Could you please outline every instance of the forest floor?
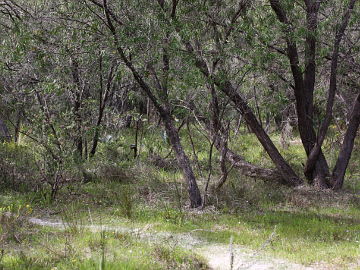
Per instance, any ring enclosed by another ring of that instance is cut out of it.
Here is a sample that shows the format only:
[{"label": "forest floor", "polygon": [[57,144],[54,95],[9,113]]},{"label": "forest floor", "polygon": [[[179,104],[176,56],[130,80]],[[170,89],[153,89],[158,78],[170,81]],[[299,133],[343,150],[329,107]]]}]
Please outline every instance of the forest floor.
[{"label": "forest floor", "polygon": [[[157,149],[158,156],[152,156],[148,154],[155,141],[152,137],[144,136],[142,154],[137,160],[128,159],[126,147],[131,141],[130,135],[108,145],[102,145],[96,159],[90,160],[79,168],[74,164],[68,168],[67,174],[70,180],[59,190],[55,200],[50,200],[49,189],[44,188],[34,191],[33,183],[27,183],[32,187],[17,190],[3,182],[0,188],[0,270],[119,270],[153,270],[168,269],[188,270],[231,269],[310,269],[331,270],[360,269],[360,210],[359,151],[355,151],[347,173],[345,185],[343,191],[318,190],[306,185],[296,188],[291,188],[244,177],[238,170],[232,170],[226,183],[218,194],[209,190],[205,209],[189,209],[187,188],[167,147]],[[204,187],[209,179],[211,187],[220,177],[220,172],[215,163],[219,154],[214,153],[214,168],[209,176],[208,146],[204,140],[196,139],[197,158],[192,159],[200,190],[204,195]],[[243,135],[241,140],[232,142],[234,150],[245,155],[247,160],[265,167],[272,167],[261,146],[252,136]],[[301,163],[305,155],[301,145],[294,142],[282,152],[300,175],[302,171]]]},{"label": "forest floor", "polygon": [[[305,266],[269,256],[260,250],[255,251],[243,246],[230,244],[228,245],[211,243],[195,236],[190,233],[150,232],[148,231],[151,226],[143,228],[135,228],[123,226],[115,226],[97,225],[93,224],[91,225],[81,225],[81,228],[88,230],[94,233],[104,231],[108,231],[118,233],[128,233],[132,235],[136,238],[149,243],[161,244],[166,243],[171,246],[177,246],[196,253],[204,258],[210,269],[217,270],[233,270],[247,269],[251,270],[278,269],[308,270],[315,269],[328,269],[326,265],[322,267],[318,265],[316,268]],[[67,225],[63,221],[58,221],[35,218],[29,218],[29,222],[36,225],[55,228],[66,229]]]},{"label": "forest floor", "polygon": [[[174,192],[172,183],[168,183],[168,190],[158,184],[153,186],[163,191],[155,193],[148,191],[144,202],[139,202],[135,192],[129,199],[124,191],[129,192],[124,186],[108,182],[107,184],[94,182],[82,185],[60,194],[55,204],[48,205],[34,204],[35,199],[22,194],[10,192],[0,195],[1,209],[1,242],[0,269],[49,269],[56,270],[79,269],[109,270],[114,269],[219,269],[223,270],[232,269],[319,269],[323,270],[360,269],[360,195],[349,192],[334,193],[330,191],[316,191],[309,187],[303,187],[295,190],[278,188],[271,193],[266,184],[266,194],[251,186],[249,193],[242,191],[242,201],[237,201],[238,208],[232,203],[226,211],[226,204],[221,212],[212,204],[202,210],[195,210],[171,204],[167,192]],[[266,195],[271,197],[264,203],[259,200]],[[224,193],[233,198],[234,194],[225,189]],[[141,197],[145,196],[141,186]],[[256,194],[261,197],[248,197]],[[161,200],[154,198],[161,195]],[[221,201],[227,201],[222,196]]]}]

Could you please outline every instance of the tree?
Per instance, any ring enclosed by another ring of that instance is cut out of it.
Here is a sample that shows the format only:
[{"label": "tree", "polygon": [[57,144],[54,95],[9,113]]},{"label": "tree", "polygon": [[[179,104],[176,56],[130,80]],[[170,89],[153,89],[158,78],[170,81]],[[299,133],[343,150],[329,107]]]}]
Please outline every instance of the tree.
[{"label": "tree", "polygon": [[[306,19],[305,26],[306,32],[304,36],[304,64],[303,69],[300,65],[300,58],[296,33],[296,24],[289,19],[288,11],[285,3],[278,0],[269,0],[270,4],[278,19],[284,26],[284,32],[286,44],[286,54],[289,60],[290,67],[294,83],[294,90],[298,120],[298,127],[303,144],[308,157],[304,172],[310,183],[323,188],[329,187],[332,183],[329,182],[329,168],[321,147],[326,135],[332,115],[332,110],[337,84],[336,78],[340,45],[349,21],[350,14],[354,7],[356,0],[351,0],[342,17],[342,22],[336,31],[331,60],[330,85],[325,118],[317,135],[314,128],[314,95],[316,79],[316,58],[318,51],[317,44],[318,46],[317,33],[319,24],[318,19],[321,6],[321,1],[304,0],[304,7]],[[291,11],[295,7],[287,7]]]},{"label": "tree", "polygon": [[[209,83],[213,84],[231,100],[238,111],[241,114],[248,125],[254,133],[268,154],[278,170],[284,183],[294,186],[302,184],[302,180],[297,175],[281,155],[276,147],[257,119],[252,110],[238,92],[231,81],[226,74],[229,70],[224,68],[226,65],[231,67],[231,63],[237,55],[229,55],[224,53],[225,49],[228,45],[228,40],[232,38],[233,31],[241,14],[247,10],[248,6],[248,1],[240,1],[237,8],[230,18],[226,18],[230,23],[224,26],[221,33],[215,30],[213,36],[209,38],[213,44],[216,44],[216,48],[211,55],[215,55],[212,60],[205,59],[202,49],[195,49],[188,38],[181,34],[185,31],[177,26],[176,30],[180,36],[187,52],[192,58],[195,65],[207,80]],[[193,37],[198,47],[201,46],[197,37]],[[176,18],[175,24],[180,24],[182,18]],[[200,18],[203,16],[194,16],[194,18]],[[196,21],[197,24],[201,25],[200,21]]]},{"label": "tree", "polygon": [[[171,114],[171,106],[168,97],[168,90],[169,92],[168,82],[170,66],[170,58],[166,48],[169,37],[165,30],[165,36],[159,37],[165,40],[161,45],[163,53],[162,54],[161,80],[158,77],[157,72],[152,64],[148,65],[148,69],[155,79],[156,86],[152,87],[146,80],[144,76],[140,73],[135,65],[131,55],[126,55],[125,50],[122,44],[123,38],[120,42],[119,33],[125,33],[118,30],[117,27],[124,28],[126,29],[126,23],[122,22],[113,10],[108,4],[106,0],[102,1],[88,0],[88,3],[98,7],[104,12],[105,16],[102,20],[112,36],[114,46],[120,58],[132,73],[135,79],[139,85],[142,91],[151,101],[158,112],[164,125],[171,144],[174,150],[179,166],[182,170],[184,177],[187,181],[191,207],[199,207],[202,203],[200,192],[198,188],[194,173],[189,160],[181,144],[179,135],[174,123],[174,120]],[[175,14],[177,1],[173,1],[173,6],[171,10],[171,14]],[[128,20],[128,27],[134,27]],[[157,91],[158,97],[153,93]],[[138,38],[144,38],[141,34]],[[136,18],[141,21],[138,15]],[[140,14],[130,14],[135,16]],[[96,16],[101,18],[101,14]],[[163,2],[159,1],[161,6]]]}]

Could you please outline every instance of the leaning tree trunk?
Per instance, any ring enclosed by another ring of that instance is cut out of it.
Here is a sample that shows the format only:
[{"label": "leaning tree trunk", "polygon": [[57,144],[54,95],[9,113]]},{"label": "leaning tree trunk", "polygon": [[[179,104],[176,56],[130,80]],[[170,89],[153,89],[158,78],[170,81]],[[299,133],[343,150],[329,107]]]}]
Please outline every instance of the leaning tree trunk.
[{"label": "leaning tree trunk", "polygon": [[235,106],[240,112],[243,116],[246,122],[257,137],[259,141],[262,145],[279,171],[285,181],[290,185],[295,186],[300,185],[303,183],[302,179],[298,177],[291,167],[285,160],[280,153],[270,138],[261,126],[256,117],[253,113],[251,109],[233,87],[229,81],[219,81],[215,79],[215,83],[222,92],[223,92],[231,99]]},{"label": "leaning tree trunk", "polygon": [[183,175],[188,185],[188,191],[190,199],[190,203],[192,208],[200,207],[202,204],[202,198],[189,160],[182,146],[178,132],[175,126],[174,121],[169,110],[154,94],[151,87],[146,82],[134,66],[130,59],[126,56],[116,32],[116,29],[113,23],[112,14],[107,4],[107,0],[104,0],[102,5],[106,18],[107,26],[112,34],[115,47],[121,59],[132,73],[135,79],[140,86],[142,91],[151,101],[158,112],[168,134],[172,146],[175,152],[179,167],[182,169]]},{"label": "leaning tree trunk", "polygon": [[179,167],[182,169],[184,177],[187,180],[189,197],[190,197],[191,207],[197,207],[201,206],[202,202],[201,196],[189,159],[184,150],[181,143],[177,128],[175,126],[173,120],[169,114],[161,116],[164,123],[167,134],[169,137],[170,142],[174,150]]},{"label": "leaning tree trunk", "polygon": [[[278,182],[282,184],[288,184],[286,179],[284,179],[280,173],[276,169],[272,169],[264,168],[258,166],[250,163],[245,160],[245,158],[229,149],[226,142],[224,140],[224,128],[222,125],[220,117],[220,110],[218,98],[213,84],[209,84],[209,90],[211,94],[211,108],[212,114],[211,121],[211,125],[207,122],[205,117],[201,117],[204,123],[206,128],[213,138],[214,144],[218,151],[222,153],[223,157],[224,158],[231,163],[233,167],[237,168],[245,176],[266,181]],[[218,183],[217,188],[218,190],[224,183],[225,178],[221,180],[223,181]]]},{"label": "leaning tree trunk", "polygon": [[[231,150],[232,149],[227,148],[226,151],[225,158],[236,168],[240,170],[242,174],[246,176],[251,178],[260,179],[264,181],[277,182],[281,184],[289,184],[287,180],[280,174],[278,170],[260,167],[245,161],[244,157],[243,157],[236,153]],[[221,152],[221,138],[217,137],[215,140],[215,147]]]},{"label": "leaning tree trunk", "polygon": [[[289,179],[283,177],[280,173],[278,169],[266,168],[261,167],[251,163],[247,162],[244,157],[237,153],[227,147],[226,149],[222,148],[226,145],[223,141],[223,135],[222,137],[223,128],[220,123],[219,119],[212,119],[211,125],[208,119],[200,114],[196,109],[197,108],[192,107],[192,109],[198,119],[205,125],[204,127],[208,133],[212,136],[212,139],[216,148],[219,152],[224,151],[225,153],[225,158],[228,162],[232,164],[231,166],[239,170],[241,174],[254,179],[260,179],[264,181],[275,182],[282,184],[289,185],[293,185],[287,181]],[[214,132],[214,126],[218,127],[218,132]]]},{"label": "leaning tree trunk", "polygon": [[221,91],[226,94],[243,117],[247,124],[255,134],[265,150],[268,154],[273,162],[288,185],[295,186],[303,184],[303,180],[298,176],[282,156],[270,138],[262,127],[246,101],[240,96],[232,85],[231,81],[225,78],[210,74],[206,61],[201,56],[197,55],[191,43],[184,40],[184,44],[188,52],[194,59],[195,65],[209,81],[214,83],[218,88]]},{"label": "leaning tree trunk", "polygon": [[344,137],[342,146],[335,166],[333,171],[332,176],[333,189],[341,189],[344,181],[345,172],[347,167],[353,150],[354,142],[360,122],[360,92],[356,99],[352,110],[348,127]]}]

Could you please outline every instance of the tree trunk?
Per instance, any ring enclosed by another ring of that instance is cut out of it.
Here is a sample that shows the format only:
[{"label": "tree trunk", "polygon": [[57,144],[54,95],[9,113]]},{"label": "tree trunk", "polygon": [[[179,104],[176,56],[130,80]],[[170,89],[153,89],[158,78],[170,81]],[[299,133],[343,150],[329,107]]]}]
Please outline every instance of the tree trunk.
[{"label": "tree trunk", "polygon": [[320,153],[321,147],[325,139],[326,135],[332,116],[332,112],[334,101],[335,96],[337,88],[337,72],[339,52],[340,48],[340,44],[342,40],[350,18],[351,13],[354,7],[356,0],[351,0],[348,7],[345,12],[342,18],[342,22],[340,26],[335,33],[335,37],[331,61],[330,83],[329,88],[327,101],[325,118],[322,123],[317,136],[316,143],[308,155],[308,159],[304,171],[306,175],[313,170]]},{"label": "tree trunk", "polygon": [[182,147],[178,132],[175,126],[174,121],[168,108],[159,102],[162,102],[154,95],[150,86],[145,81],[133,65],[130,59],[125,54],[119,40],[112,20],[110,11],[106,0],[104,0],[102,5],[106,16],[107,26],[112,34],[117,51],[120,57],[131,72],[139,85],[142,91],[151,101],[158,112],[164,124],[172,146],[175,152],[179,167],[182,169],[183,175],[188,185],[188,190],[190,201],[190,206],[194,208],[202,206],[202,198],[189,160]]},{"label": "tree trunk", "polygon": [[[309,156],[316,142],[316,133],[313,127],[313,94],[314,90],[316,65],[315,61],[316,41],[314,35],[317,28],[317,15],[320,3],[311,1],[306,2],[306,11],[307,27],[308,33],[306,37],[305,56],[305,69],[304,76],[301,69],[296,41],[293,37],[294,30],[292,25],[287,16],[286,12],[281,4],[279,0],[270,0],[270,4],[272,8],[277,16],[278,20],[286,26],[285,37],[287,48],[287,56],[289,60],[294,82],[294,91],[296,102],[296,108],[298,119],[298,127],[301,139],[307,156]],[[327,180],[329,173],[328,165],[324,155],[320,147],[318,157],[312,170],[305,171],[305,175],[309,182],[314,185],[323,188],[329,187]]]},{"label": "tree trunk", "polygon": [[200,192],[188,157],[183,149],[178,132],[174,124],[174,120],[168,115],[161,118],[165,125],[166,131],[169,137],[170,142],[175,152],[176,158],[179,166],[182,170],[184,176],[187,181],[188,185],[188,191],[191,203],[191,207],[198,207],[202,205],[202,201]]},{"label": "tree trunk", "polygon": [[97,123],[95,127],[95,130],[93,140],[92,147],[90,153],[90,158],[94,156],[95,155],[99,140],[100,136],[100,126],[102,117],[99,116]]},{"label": "tree trunk", "polygon": [[[222,131],[223,133],[223,128],[219,119],[214,118],[220,110],[213,105],[217,103],[217,98],[213,95],[212,106],[213,114],[211,124],[207,118],[203,116],[197,111],[195,107],[191,107],[199,121],[203,122],[206,129],[212,137],[214,144],[218,151],[222,151],[225,155],[226,160],[230,162],[232,166],[240,170],[242,174],[248,177],[264,180],[265,181],[278,182],[278,183],[292,186],[293,184],[291,182],[289,183],[288,179],[283,177],[279,170],[260,167],[256,165],[250,163],[246,161],[244,157],[234,152],[227,147],[223,150],[223,146],[227,144],[221,141],[223,140]],[[214,132],[214,127],[218,128],[218,132]]]},{"label": "tree trunk", "polygon": [[[228,148],[227,148],[225,152],[226,153],[225,158],[236,168],[240,170],[242,174],[248,177],[259,179],[267,181],[277,182],[281,184],[292,185],[292,183],[289,183],[287,179],[282,176],[277,170],[265,168],[260,167],[245,161],[245,159]],[[215,147],[221,152],[221,145],[220,138],[217,138],[215,142]]]},{"label": "tree trunk", "polygon": [[5,123],[0,119],[0,141],[3,140],[9,142],[11,139],[11,137],[8,129]]},{"label": "tree trunk", "polygon": [[81,103],[77,101],[76,100],[74,106],[73,110],[75,119],[76,127],[76,134],[75,141],[78,158],[80,158],[80,161],[83,157],[83,145],[82,126],[82,119],[80,111],[81,105]]},{"label": "tree trunk", "polygon": [[[242,174],[249,177],[261,179],[267,181],[274,181],[287,184],[286,179],[283,179],[282,175],[275,170],[263,168],[252,164],[245,161],[244,157],[240,156],[229,149],[226,141],[227,136],[223,136],[225,130],[221,122],[220,115],[220,110],[218,98],[213,84],[209,84],[208,88],[211,94],[211,109],[212,113],[211,126],[205,119],[207,118],[201,117],[204,123],[210,134],[212,134],[214,144],[218,151],[221,152],[221,166],[224,167],[224,159],[228,160],[232,165],[234,167],[240,170]],[[221,188],[225,181],[226,181],[226,177],[222,177],[217,185],[217,189]],[[224,169],[222,167],[222,172]]]},{"label": "tree trunk", "polygon": [[83,135],[82,118],[81,111],[82,107],[83,87],[81,86],[80,77],[79,65],[77,59],[73,58],[71,62],[71,69],[73,82],[75,86],[74,94],[74,98],[73,111],[75,122],[76,127],[75,142],[78,158],[81,160],[83,157]]},{"label": "tree trunk", "polygon": [[17,143],[19,142],[20,132],[21,128],[22,116],[22,112],[20,109],[17,114],[17,117],[16,122],[14,128],[15,128],[14,133],[14,142]]},{"label": "tree trunk", "polygon": [[103,59],[101,55],[99,58],[99,70],[100,76],[99,85],[100,91],[99,95],[98,114],[97,123],[96,121],[95,129],[92,146],[90,153],[90,157],[94,156],[96,152],[100,136],[101,126],[103,119],[106,105],[109,98],[112,94],[114,90],[114,86],[112,84],[113,81],[115,76],[114,74],[116,70],[117,65],[113,64],[109,70],[106,82],[106,87],[104,87],[103,70]]},{"label": "tree trunk", "polygon": [[355,139],[360,122],[360,92],[356,99],[352,110],[348,127],[344,137],[342,146],[335,166],[333,171],[332,176],[333,189],[341,189],[344,181],[345,172],[351,157]]},{"label": "tree trunk", "polygon": [[279,171],[279,172],[288,184],[292,186],[295,186],[303,184],[303,180],[299,178],[290,166],[284,159],[279,152],[276,147],[273,143],[270,138],[261,126],[251,109],[238,93],[231,83],[227,78],[222,77],[218,77],[215,75],[211,75],[207,66],[206,61],[202,57],[197,55],[193,47],[190,42],[184,41],[185,46],[189,54],[194,57],[196,67],[203,73],[203,75],[216,85],[223,93],[227,95],[234,104],[236,108],[244,118],[247,124],[255,134],[262,145]]},{"label": "tree trunk", "polygon": [[279,152],[256,118],[251,109],[233,87],[229,81],[222,81],[215,79],[215,83],[219,88],[223,92],[231,99],[235,106],[243,116],[246,122],[257,137],[260,142],[264,148],[279,171],[282,177],[289,185],[294,186],[300,185],[304,182],[296,174],[290,166],[284,159]]}]

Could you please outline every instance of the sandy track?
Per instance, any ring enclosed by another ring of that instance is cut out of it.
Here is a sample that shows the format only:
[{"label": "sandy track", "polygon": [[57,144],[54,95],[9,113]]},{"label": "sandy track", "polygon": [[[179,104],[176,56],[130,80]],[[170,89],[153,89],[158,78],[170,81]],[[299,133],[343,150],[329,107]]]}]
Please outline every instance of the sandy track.
[{"label": "sandy track", "polygon": [[[218,244],[210,243],[195,236],[191,233],[149,232],[147,228],[134,228],[118,226],[94,225],[81,225],[82,228],[87,229],[93,232],[106,231],[112,231],[132,234],[135,237],[143,241],[146,241],[150,243],[165,243],[171,246],[178,246],[185,249],[191,250],[204,257],[207,261],[210,268],[214,270],[240,270],[244,269],[253,270],[265,270],[269,269],[278,270],[284,269],[299,270],[311,270],[316,268],[307,267],[276,258],[272,258],[260,251],[254,251],[238,245],[233,245],[231,248],[232,252],[230,252],[230,245]],[[66,224],[60,221],[55,221],[44,219],[34,218],[30,218],[29,222],[36,225],[64,229],[68,227]]]}]

